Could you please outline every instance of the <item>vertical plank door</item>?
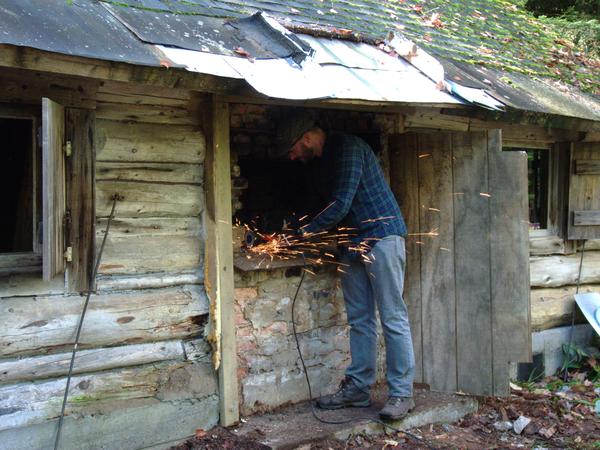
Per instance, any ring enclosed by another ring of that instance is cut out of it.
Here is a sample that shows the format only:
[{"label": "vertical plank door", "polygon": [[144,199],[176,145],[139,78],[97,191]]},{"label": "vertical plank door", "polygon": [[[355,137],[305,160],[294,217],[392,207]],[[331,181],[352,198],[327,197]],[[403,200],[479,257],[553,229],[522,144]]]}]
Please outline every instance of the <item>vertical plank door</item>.
[{"label": "vertical plank door", "polygon": [[460,390],[477,395],[508,394],[509,362],[528,360],[530,351],[527,215],[527,159],[517,152],[502,152],[500,131],[493,130],[480,132],[426,133],[407,133],[392,140],[391,184],[401,204],[409,227],[406,290],[417,358],[422,364],[422,377],[415,380],[426,382],[433,390],[449,391]]}]

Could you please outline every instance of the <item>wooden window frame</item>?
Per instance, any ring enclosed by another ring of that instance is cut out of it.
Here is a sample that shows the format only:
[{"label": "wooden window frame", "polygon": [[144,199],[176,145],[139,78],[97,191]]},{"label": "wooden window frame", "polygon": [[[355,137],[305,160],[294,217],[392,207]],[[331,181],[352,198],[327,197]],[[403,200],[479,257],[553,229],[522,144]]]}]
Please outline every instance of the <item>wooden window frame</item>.
[{"label": "wooden window frame", "polygon": [[[568,202],[568,190],[570,163],[570,142],[557,142],[550,146],[546,146],[542,144],[538,147],[523,148],[522,151],[533,150],[548,151],[547,208],[547,223],[544,229],[529,229],[530,247],[530,255],[535,256],[554,254],[567,254],[573,252],[573,241],[569,241],[567,236]],[[520,148],[517,146],[509,146],[505,143],[505,148]]]}]

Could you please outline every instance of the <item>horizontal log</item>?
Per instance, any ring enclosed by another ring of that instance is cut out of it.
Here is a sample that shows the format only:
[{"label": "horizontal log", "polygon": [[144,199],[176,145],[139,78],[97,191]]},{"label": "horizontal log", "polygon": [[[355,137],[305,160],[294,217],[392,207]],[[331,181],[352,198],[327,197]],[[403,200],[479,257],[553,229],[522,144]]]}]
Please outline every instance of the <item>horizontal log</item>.
[{"label": "horizontal log", "polygon": [[0,255],[0,275],[3,276],[11,274],[26,272],[41,272],[42,266],[42,255],[28,252],[26,253],[13,253]]},{"label": "horizontal log", "polygon": [[96,112],[97,118],[116,121],[137,122],[160,124],[169,124],[190,125],[195,123],[194,117],[187,108],[157,105],[144,105],[113,103],[98,103],[96,107]]},{"label": "horizontal log", "polygon": [[95,108],[96,103],[95,99],[96,81],[82,78],[69,77],[60,75],[14,69],[3,69],[2,74],[2,84],[0,88],[0,102],[36,105],[40,106],[42,97],[48,97],[66,107]]},{"label": "horizontal log", "polygon": [[[167,341],[156,343],[141,344],[77,351],[72,374],[79,374],[118,368],[141,365],[171,360],[184,360],[183,341]],[[72,352],[43,356],[17,359],[13,360],[0,360],[0,384],[60,377],[68,375]]]},{"label": "horizontal log", "polygon": [[138,96],[154,98],[179,100],[182,101],[188,101],[190,97],[190,91],[186,89],[173,88],[156,86],[149,86],[141,84],[135,84],[108,80],[99,83],[98,88],[98,94],[115,94],[131,96]]},{"label": "horizontal log", "polygon": [[564,254],[565,248],[564,239],[557,236],[531,236],[530,234],[529,243],[530,255],[543,255],[560,254]]},{"label": "horizontal log", "polygon": [[109,120],[96,119],[96,148],[98,161],[162,162],[203,163],[206,147],[206,142],[203,134],[193,126],[181,125],[161,125],[137,123],[127,123]]},{"label": "horizontal log", "polygon": [[[587,251],[596,250],[600,250],[600,239],[591,239],[586,241],[585,242],[585,250]],[[581,248],[581,244],[579,247],[578,245],[578,250],[582,249]]]},{"label": "horizontal log", "polygon": [[[575,303],[574,298],[576,291],[576,286],[568,286],[568,287],[541,289],[531,289],[531,325],[532,331],[539,331],[570,324],[572,319],[572,314]],[[579,293],[594,292],[600,292],[600,285],[585,285],[580,287]],[[586,320],[577,307],[575,319],[576,323],[585,323]]]},{"label": "horizontal log", "polygon": [[204,277],[204,270],[195,270],[187,273],[171,273],[161,272],[149,274],[137,275],[99,275],[97,279],[96,286],[97,291],[101,293],[106,293],[118,290],[153,289],[157,288],[177,286],[192,284],[199,284],[203,283]]},{"label": "horizontal log", "polygon": [[97,217],[108,217],[113,203],[112,198],[117,193],[121,198],[116,207],[116,217],[122,218],[163,217],[190,217],[199,216],[204,207],[204,194],[202,186],[192,185],[179,185],[135,182],[127,181],[101,181],[96,182],[96,211]]},{"label": "horizontal log", "polygon": [[135,181],[196,184],[202,183],[203,177],[203,166],[199,164],[167,163],[150,163],[146,162],[142,163],[128,162],[105,162],[101,161],[96,164],[96,180],[101,181],[113,180],[122,181]]},{"label": "horizontal log", "polygon": [[190,90],[223,94],[237,92],[242,85],[242,81],[222,78],[174,68],[156,67],[146,67],[125,63],[73,56],[7,44],[1,44],[0,49],[0,66],[7,67],[53,73],[65,74],[101,80],[108,80],[154,86],[173,88],[185,88]]},{"label": "horizontal log", "polygon": [[[123,274],[157,272],[168,269],[174,272],[179,272],[189,270],[202,270],[203,254],[203,241],[197,236],[157,235],[133,235],[135,236],[120,237],[108,236],[98,271],[99,274]],[[97,239],[98,249],[101,241]]]},{"label": "horizontal log", "polygon": [[590,159],[586,160],[582,159],[576,159],[575,162],[575,174],[580,175],[600,175],[600,159]]},{"label": "horizontal log", "polygon": [[583,141],[584,142],[600,142],[600,132],[596,131],[597,132],[590,132],[586,133],[586,135]]},{"label": "horizontal log", "polygon": [[[576,284],[579,270],[580,254],[573,254],[562,256],[546,256],[548,257],[535,256],[530,258],[530,283],[532,287],[556,287]],[[600,252],[586,251],[584,256],[581,277],[581,284],[589,284],[600,283]]]},{"label": "horizontal log", "polygon": [[61,294],[65,292],[65,285],[64,274],[60,274],[48,282],[44,281],[40,272],[36,273],[27,273],[13,274],[0,277],[0,297],[12,297],[25,296],[46,295]]},{"label": "horizontal log", "polygon": [[[80,337],[80,349],[177,339],[195,336],[202,331],[208,310],[208,302],[203,286],[199,285],[124,293],[92,295]],[[0,299],[0,357],[12,357],[28,355],[40,355],[67,351],[72,344],[84,300],[83,296],[42,296]]]},{"label": "horizontal log", "polygon": [[96,96],[98,104],[111,104],[134,105],[153,106],[172,107],[180,109],[188,109],[189,98],[182,99],[172,98],[167,98],[159,96],[132,94],[108,92],[101,92],[99,91]]},{"label": "horizontal log", "polygon": [[593,226],[600,225],[600,210],[584,210],[580,211],[573,211],[573,224],[576,226]]},{"label": "horizontal log", "polygon": [[417,108],[416,112],[411,114],[407,114],[405,120],[405,128],[417,128],[421,129],[426,128],[453,131],[479,131],[493,129],[502,129],[502,141],[519,143],[519,147],[525,145],[530,148],[534,143],[541,144],[543,148],[558,140],[574,140],[578,139],[577,133],[573,131],[557,130],[548,130],[543,127],[537,126],[514,124],[496,121],[489,121],[463,116],[444,114],[438,114],[421,108]]},{"label": "horizontal log", "polygon": [[[128,237],[169,236],[173,235],[182,236],[192,236],[200,238],[202,234],[202,226],[200,218],[196,217],[170,218],[156,217],[150,218],[116,218],[111,221],[110,236],[122,238]],[[101,240],[104,234],[108,218],[98,218],[96,226],[97,240]]]},{"label": "horizontal log", "polygon": [[[151,404],[157,404],[162,400],[180,400],[202,398],[215,394],[217,388],[215,374],[208,363],[200,362],[195,363],[175,362],[148,365],[140,368],[125,369],[73,376],[71,382],[65,415],[74,415],[81,416],[99,414],[108,414],[116,410],[125,409]],[[56,418],[60,412],[66,379],[61,379],[35,383],[24,383],[0,387],[0,410],[2,414],[0,422],[0,431],[40,423]]]}]

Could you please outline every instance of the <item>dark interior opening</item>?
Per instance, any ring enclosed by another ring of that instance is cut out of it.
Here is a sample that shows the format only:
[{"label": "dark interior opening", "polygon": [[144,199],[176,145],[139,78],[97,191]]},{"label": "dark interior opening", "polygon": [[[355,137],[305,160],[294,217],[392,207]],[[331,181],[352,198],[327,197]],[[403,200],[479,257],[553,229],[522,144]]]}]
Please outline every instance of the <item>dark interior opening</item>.
[{"label": "dark interior opening", "polygon": [[0,188],[4,195],[3,212],[0,219],[0,253],[25,252],[33,251],[33,188],[34,184],[33,175],[33,121],[28,119],[0,118],[0,134],[2,138],[2,150],[0,154]]},{"label": "dark interior opening", "polygon": [[243,208],[237,212],[236,218],[242,223],[251,224],[263,232],[269,233],[282,230],[285,222],[290,227],[298,227],[298,220],[307,214],[311,215],[318,206],[320,200],[310,179],[310,165],[283,160],[263,158],[265,159],[239,159],[239,164],[241,171],[248,183],[247,187],[240,198]]}]

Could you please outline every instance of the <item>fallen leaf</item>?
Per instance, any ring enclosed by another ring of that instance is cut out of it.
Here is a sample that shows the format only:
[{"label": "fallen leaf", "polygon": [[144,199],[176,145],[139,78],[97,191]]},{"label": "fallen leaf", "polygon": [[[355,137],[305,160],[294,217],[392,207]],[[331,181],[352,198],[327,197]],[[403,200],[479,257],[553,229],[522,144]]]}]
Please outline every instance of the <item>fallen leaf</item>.
[{"label": "fallen leaf", "polygon": [[195,437],[199,439],[200,439],[206,436],[207,434],[205,430],[201,428],[197,428],[195,432]]},{"label": "fallen leaf", "polygon": [[543,437],[547,439],[549,439],[555,434],[556,430],[554,427],[549,427],[551,428],[541,428],[538,430],[538,434]]},{"label": "fallen leaf", "polygon": [[250,58],[250,54],[244,49],[242,47],[238,47],[234,49],[234,52],[241,56],[243,56],[249,58]]}]

